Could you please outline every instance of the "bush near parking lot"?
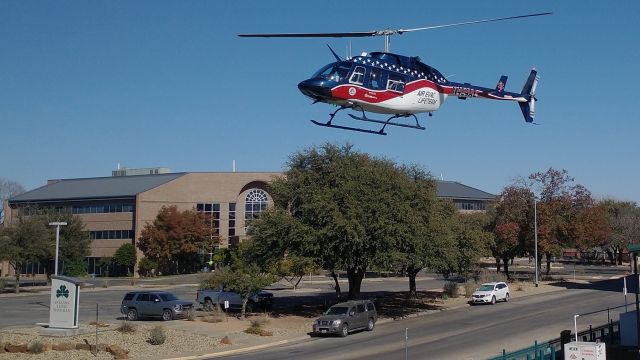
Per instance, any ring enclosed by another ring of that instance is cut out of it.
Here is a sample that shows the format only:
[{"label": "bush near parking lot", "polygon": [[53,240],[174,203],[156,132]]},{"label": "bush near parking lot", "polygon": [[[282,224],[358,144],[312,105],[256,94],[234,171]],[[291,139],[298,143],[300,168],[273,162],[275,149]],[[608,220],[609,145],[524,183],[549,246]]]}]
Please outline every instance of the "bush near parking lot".
[{"label": "bush near parking lot", "polygon": [[459,295],[459,291],[457,282],[449,281],[444,284],[443,288],[444,294],[445,294],[449,297],[453,298],[457,298]]},{"label": "bush near parking lot", "polygon": [[165,331],[163,327],[158,325],[159,326],[156,326],[151,329],[149,337],[148,342],[153,345],[159,345],[163,344],[166,340],[166,335]]},{"label": "bush near parking lot", "polygon": [[470,281],[468,281],[464,283],[465,295],[467,298],[471,298],[471,296],[476,289],[478,288],[478,284],[476,282]]}]

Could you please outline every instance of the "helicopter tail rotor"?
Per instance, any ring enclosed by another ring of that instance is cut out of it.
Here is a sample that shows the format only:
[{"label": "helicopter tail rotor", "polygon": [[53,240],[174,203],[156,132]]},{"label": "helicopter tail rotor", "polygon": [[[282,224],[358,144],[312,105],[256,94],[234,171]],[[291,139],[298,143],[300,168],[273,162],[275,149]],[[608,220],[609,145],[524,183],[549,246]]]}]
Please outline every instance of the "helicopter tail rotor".
[{"label": "helicopter tail rotor", "polygon": [[522,89],[521,96],[525,98],[528,102],[520,102],[519,105],[525,119],[526,123],[533,123],[535,116],[535,105],[536,99],[535,95],[538,83],[540,78],[539,77],[536,70],[532,69],[530,74]]}]

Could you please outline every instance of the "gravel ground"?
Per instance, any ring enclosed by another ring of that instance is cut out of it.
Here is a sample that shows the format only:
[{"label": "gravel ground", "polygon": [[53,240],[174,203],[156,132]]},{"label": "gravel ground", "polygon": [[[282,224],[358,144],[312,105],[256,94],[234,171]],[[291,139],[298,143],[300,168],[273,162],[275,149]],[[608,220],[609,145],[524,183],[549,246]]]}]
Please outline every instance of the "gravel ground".
[{"label": "gravel ground", "polygon": [[[134,359],[155,359],[175,357],[187,352],[209,353],[218,350],[226,345],[221,344],[220,339],[185,332],[164,327],[167,337],[165,343],[161,345],[152,345],[147,342],[152,326],[135,324],[136,331],[132,334],[123,334],[113,329],[103,328],[99,330],[98,338],[100,343],[107,344],[115,344],[129,351],[129,358]],[[91,333],[67,338],[61,338],[43,337],[39,335],[40,326],[0,331],[0,341],[14,344],[21,343],[30,343],[37,340],[42,342],[55,343],[83,343],[85,338],[91,344],[95,343],[95,333]],[[113,355],[101,351],[96,358],[89,351],[74,350],[72,351],[50,351],[40,354],[18,354],[0,353],[0,359],[62,359],[66,360],[81,359],[112,359]],[[114,324],[109,327],[116,328]]]}]

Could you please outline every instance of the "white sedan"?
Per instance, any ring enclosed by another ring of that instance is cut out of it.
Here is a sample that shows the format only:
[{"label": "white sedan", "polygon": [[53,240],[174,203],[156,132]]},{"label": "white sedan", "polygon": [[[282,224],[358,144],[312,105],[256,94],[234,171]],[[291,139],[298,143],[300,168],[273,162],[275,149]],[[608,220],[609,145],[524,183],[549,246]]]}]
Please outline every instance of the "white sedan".
[{"label": "white sedan", "polygon": [[508,303],[509,299],[509,289],[508,285],[504,282],[494,282],[490,283],[485,283],[480,286],[472,295],[470,301],[471,304],[482,303],[489,303],[494,304],[498,301],[503,300]]}]

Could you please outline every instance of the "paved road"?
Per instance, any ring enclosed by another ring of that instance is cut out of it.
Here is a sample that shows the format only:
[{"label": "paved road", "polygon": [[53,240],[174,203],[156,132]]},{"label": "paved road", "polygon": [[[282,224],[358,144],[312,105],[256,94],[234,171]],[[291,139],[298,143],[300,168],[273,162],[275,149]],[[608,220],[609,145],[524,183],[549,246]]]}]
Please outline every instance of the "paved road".
[{"label": "paved road", "polygon": [[[425,316],[380,325],[372,332],[355,333],[345,338],[314,338],[295,344],[249,354],[228,357],[228,359],[255,359],[264,360],[297,359],[303,357],[309,359],[404,359],[404,330],[408,327],[408,359],[485,359],[501,352],[503,348],[514,350],[531,345],[535,339],[542,341],[559,337],[560,330],[573,328],[573,315],[597,310],[624,304],[624,297],[618,290],[621,280],[598,283],[598,289],[577,288],[538,296],[530,296],[513,299],[508,303],[500,303],[496,305],[466,307]],[[607,312],[578,318],[579,330],[587,328],[590,323],[595,326],[607,323]],[[612,318],[616,319],[617,311],[612,311]]]},{"label": "paved road", "polygon": [[[15,325],[32,325],[38,323],[47,323],[49,319],[49,309],[50,295],[48,291],[36,294],[23,294],[19,296],[3,295],[0,299],[0,304],[3,314],[0,318],[0,328]],[[96,303],[99,304],[99,313],[100,321],[107,322],[115,322],[120,316],[120,305],[125,293],[132,290],[131,286],[126,288],[112,289],[81,290],[80,301],[80,323],[86,323],[95,320]],[[330,287],[331,281],[325,280],[316,280],[312,282],[305,281],[300,289],[294,291],[281,287],[273,287],[276,307],[286,304],[309,301],[317,302],[318,297],[325,298],[330,302],[335,296],[335,292]],[[408,280],[401,278],[382,278],[380,279],[368,279],[363,282],[362,291],[367,292],[394,291],[408,291]],[[187,300],[195,300],[197,285],[193,283],[182,285],[170,285],[170,290],[180,298]],[[426,277],[416,283],[419,289],[441,289],[445,280]],[[175,284],[177,279],[163,281],[164,285]],[[344,290],[349,290],[346,281],[340,284]],[[196,279],[188,277],[186,281]]]}]

